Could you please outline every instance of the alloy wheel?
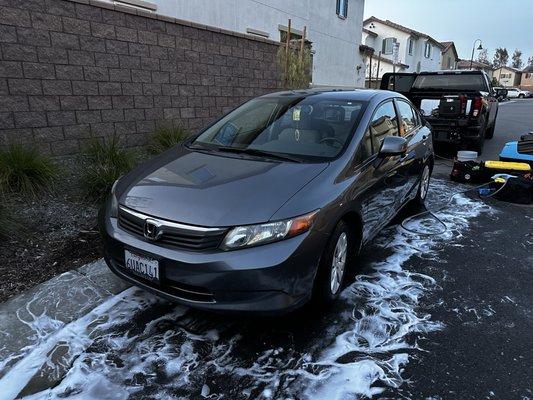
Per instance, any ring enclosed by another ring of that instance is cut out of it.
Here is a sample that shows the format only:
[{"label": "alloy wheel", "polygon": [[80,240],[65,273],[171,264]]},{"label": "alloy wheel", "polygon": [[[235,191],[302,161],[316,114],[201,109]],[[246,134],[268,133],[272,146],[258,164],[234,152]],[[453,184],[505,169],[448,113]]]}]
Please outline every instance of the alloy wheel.
[{"label": "alloy wheel", "polygon": [[331,272],[330,289],[332,294],[336,294],[340,289],[344,274],[345,270],[347,256],[348,242],[348,238],[346,232],[342,232],[338,239],[336,244],[331,267]]},{"label": "alloy wheel", "polygon": [[425,164],[422,175],[420,187],[420,198],[424,201],[426,197],[429,189],[430,173],[429,166]]}]

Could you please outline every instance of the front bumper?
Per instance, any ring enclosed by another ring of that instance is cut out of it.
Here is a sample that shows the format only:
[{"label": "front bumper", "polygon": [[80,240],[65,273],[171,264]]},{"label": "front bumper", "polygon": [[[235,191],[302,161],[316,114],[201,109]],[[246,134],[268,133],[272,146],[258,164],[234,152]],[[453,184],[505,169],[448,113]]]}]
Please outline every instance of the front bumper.
[{"label": "front bumper", "polygon": [[[282,241],[252,248],[230,251],[197,252],[161,246],[125,231],[119,227],[117,219],[109,216],[106,211],[102,210],[99,217],[99,225],[104,244],[104,257],[110,269],[121,278],[165,298],[191,307],[224,312],[284,313],[300,307],[310,299],[315,276],[322,252],[327,240],[326,234],[313,231]],[[137,277],[124,268],[124,254],[125,248],[135,253],[157,259],[160,266],[160,282],[156,283]]]}]

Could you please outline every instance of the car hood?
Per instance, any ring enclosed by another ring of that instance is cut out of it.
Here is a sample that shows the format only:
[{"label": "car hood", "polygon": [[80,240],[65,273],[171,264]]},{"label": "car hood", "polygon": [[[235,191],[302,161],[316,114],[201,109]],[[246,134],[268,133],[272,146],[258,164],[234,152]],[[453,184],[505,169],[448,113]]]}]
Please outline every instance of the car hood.
[{"label": "car hood", "polygon": [[164,154],[127,177],[117,192],[120,204],[145,214],[177,222],[210,227],[242,225],[266,222],[286,202],[327,167],[328,163],[316,164],[266,161],[262,159],[221,155],[217,153],[202,153],[182,148]]}]

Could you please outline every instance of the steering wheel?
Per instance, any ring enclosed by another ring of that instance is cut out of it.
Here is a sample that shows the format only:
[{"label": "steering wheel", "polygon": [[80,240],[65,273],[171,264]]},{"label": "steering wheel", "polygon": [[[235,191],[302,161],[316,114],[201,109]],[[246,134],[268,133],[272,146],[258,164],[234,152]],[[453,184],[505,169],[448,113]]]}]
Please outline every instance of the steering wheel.
[{"label": "steering wheel", "polygon": [[[335,137],[325,137],[319,141],[319,145],[320,144],[330,141],[328,142],[333,142],[333,147],[341,148],[344,144],[344,142],[339,139]],[[335,146],[336,143],[339,146]]]}]

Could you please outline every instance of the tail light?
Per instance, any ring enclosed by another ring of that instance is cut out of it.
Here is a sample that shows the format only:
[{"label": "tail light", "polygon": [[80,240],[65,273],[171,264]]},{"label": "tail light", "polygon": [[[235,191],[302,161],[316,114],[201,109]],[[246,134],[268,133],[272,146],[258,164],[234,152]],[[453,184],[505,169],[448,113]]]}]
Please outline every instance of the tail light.
[{"label": "tail light", "polygon": [[475,97],[473,101],[473,111],[472,113],[473,117],[478,117],[481,111],[483,103],[483,101],[481,97]]}]

